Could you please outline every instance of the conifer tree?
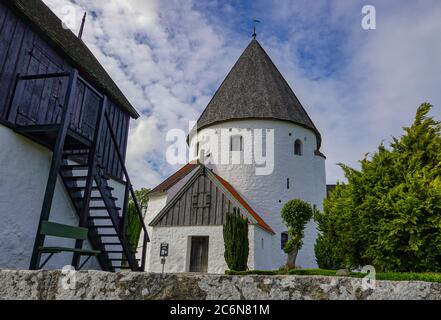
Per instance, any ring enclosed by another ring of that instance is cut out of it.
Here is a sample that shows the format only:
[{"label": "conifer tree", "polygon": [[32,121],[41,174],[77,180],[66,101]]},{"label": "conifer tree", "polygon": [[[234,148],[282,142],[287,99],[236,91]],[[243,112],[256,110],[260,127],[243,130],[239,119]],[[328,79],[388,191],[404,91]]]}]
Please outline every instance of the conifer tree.
[{"label": "conifer tree", "polygon": [[225,248],[224,257],[230,270],[239,271],[244,271],[248,269],[247,264],[249,252],[248,225],[248,220],[241,215],[239,210],[235,208],[232,213],[227,213],[226,217],[226,221],[223,228],[224,244]]},{"label": "conifer tree", "polygon": [[316,215],[319,226],[320,235],[316,244],[316,255],[319,265],[324,268],[355,267],[368,264],[374,265],[378,270],[388,271],[441,272],[441,124],[427,115],[432,106],[426,102],[418,108],[414,122],[411,127],[404,128],[404,135],[399,138],[395,138],[388,149],[382,143],[377,152],[361,161],[361,170],[356,170],[341,164],[348,182],[338,185],[324,204],[324,212]]}]

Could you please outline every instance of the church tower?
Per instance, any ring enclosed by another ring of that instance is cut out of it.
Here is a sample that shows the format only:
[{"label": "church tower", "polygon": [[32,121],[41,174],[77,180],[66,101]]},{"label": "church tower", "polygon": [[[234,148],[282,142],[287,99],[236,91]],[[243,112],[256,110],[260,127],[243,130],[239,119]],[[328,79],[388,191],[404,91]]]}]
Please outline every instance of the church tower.
[{"label": "church tower", "polygon": [[[271,246],[271,260],[266,255],[256,258],[256,263],[264,269],[278,268],[286,262],[286,256],[281,247],[286,238],[287,229],[281,218],[281,210],[284,204],[293,199],[302,199],[321,211],[326,192],[325,157],[320,151],[321,143],[321,135],[295,94],[272,61],[257,40],[253,39],[230,72],[197,122],[197,128],[190,137],[190,153],[194,159],[198,159],[230,183],[266,221],[276,234],[270,237],[263,232],[254,236],[262,238],[255,242],[262,246]],[[317,233],[315,223],[311,221],[305,231],[304,245],[297,259],[297,263],[303,267],[315,267],[314,245]],[[266,164],[258,155],[265,156],[266,149]]]},{"label": "church tower", "polygon": [[[294,199],[302,199],[321,211],[323,200],[326,196],[325,157],[320,151],[321,135],[297,97],[257,40],[254,38],[234,66],[200,117],[189,136],[190,162],[151,191],[149,195],[149,204],[145,220],[151,239],[146,266],[153,272],[186,272],[224,273],[228,267],[224,258],[223,226],[227,213],[236,208],[249,220],[249,250],[248,269],[271,270],[278,269],[286,263],[287,257],[282,248],[288,239],[287,228],[281,218],[281,211],[285,203]],[[312,220],[306,227],[304,245],[297,258],[296,264],[305,268],[316,267],[314,246],[317,234],[316,225]],[[167,258],[162,258],[159,253],[167,252]]]}]

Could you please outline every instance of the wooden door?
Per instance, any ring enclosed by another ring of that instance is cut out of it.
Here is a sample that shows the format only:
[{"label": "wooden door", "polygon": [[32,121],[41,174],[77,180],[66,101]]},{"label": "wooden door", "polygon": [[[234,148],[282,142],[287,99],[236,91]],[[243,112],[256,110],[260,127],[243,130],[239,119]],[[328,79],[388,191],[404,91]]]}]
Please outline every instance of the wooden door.
[{"label": "wooden door", "polygon": [[[16,116],[15,123],[21,125],[51,124],[56,123],[61,119],[62,109],[62,105],[66,88],[66,78],[52,78],[50,79],[41,79],[22,81],[20,84],[23,89],[18,88],[12,109],[11,110],[12,114]],[[29,54],[30,56],[29,64],[24,70],[23,75],[29,75],[55,73],[63,71],[62,62],[58,61],[57,57],[53,56],[46,50],[35,44]]]},{"label": "wooden door", "polygon": [[191,240],[190,268],[190,272],[194,272],[207,273],[208,271],[208,255],[209,241],[209,237],[192,237]]}]

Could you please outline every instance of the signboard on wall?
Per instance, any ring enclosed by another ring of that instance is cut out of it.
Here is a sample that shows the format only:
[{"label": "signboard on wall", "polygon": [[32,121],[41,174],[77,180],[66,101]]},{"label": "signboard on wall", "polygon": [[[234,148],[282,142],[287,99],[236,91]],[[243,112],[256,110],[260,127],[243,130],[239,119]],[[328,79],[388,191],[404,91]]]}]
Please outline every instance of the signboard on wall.
[{"label": "signboard on wall", "polygon": [[160,257],[168,257],[169,245],[168,243],[162,243],[160,247]]}]

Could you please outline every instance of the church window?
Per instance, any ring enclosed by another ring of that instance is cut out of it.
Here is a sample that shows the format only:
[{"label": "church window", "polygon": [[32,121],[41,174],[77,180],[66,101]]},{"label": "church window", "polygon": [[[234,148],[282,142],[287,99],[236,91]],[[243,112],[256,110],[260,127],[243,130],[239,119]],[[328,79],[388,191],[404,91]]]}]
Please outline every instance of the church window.
[{"label": "church window", "polygon": [[195,157],[198,157],[199,155],[199,149],[200,145],[199,142],[197,142],[195,148]]},{"label": "church window", "polygon": [[290,189],[290,180],[291,179],[287,178],[287,189]]},{"label": "church window", "polygon": [[294,146],[294,154],[300,156],[302,155],[303,151],[302,141],[298,139],[298,140],[295,141]]},{"label": "church window", "polygon": [[235,135],[230,137],[230,151],[243,151],[243,137],[240,135]]},{"label": "church window", "polygon": [[281,235],[281,249],[283,250],[285,248],[286,244],[288,241],[288,232],[282,232]]},{"label": "church window", "polygon": [[264,248],[264,240],[262,237],[261,242],[261,246],[263,250]]}]

